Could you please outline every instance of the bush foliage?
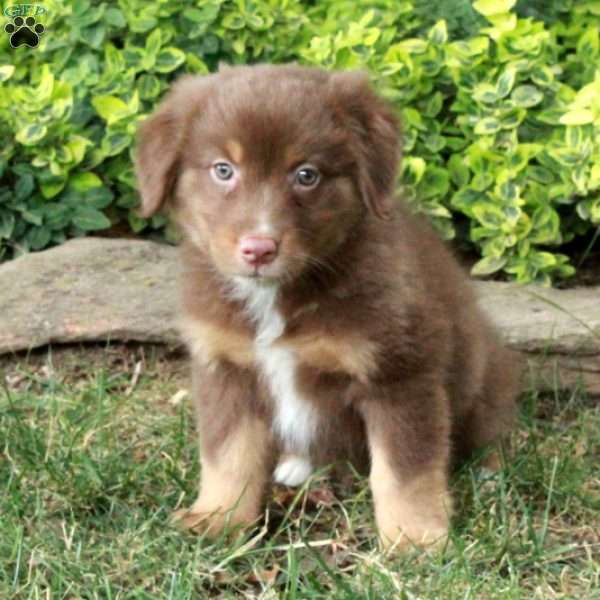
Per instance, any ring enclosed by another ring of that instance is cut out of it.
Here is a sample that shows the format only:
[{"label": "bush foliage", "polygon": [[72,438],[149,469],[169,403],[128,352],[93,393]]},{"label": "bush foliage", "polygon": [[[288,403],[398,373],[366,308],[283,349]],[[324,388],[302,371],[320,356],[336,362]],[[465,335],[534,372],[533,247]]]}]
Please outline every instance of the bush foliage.
[{"label": "bush foliage", "polygon": [[0,254],[7,258],[26,250],[38,250],[71,237],[127,222],[134,232],[165,234],[165,216],[142,220],[134,213],[137,200],[132,164],[132,146],[138,121],[150,113],[174,77],[183,72],[204,73],[215,70],[219,61],[237,63],[298,61],[333,69],[368,69],[377,88],[396,105],[404,123],[404,155],[401,186],[405,197],[430,216],[445,237],[468,241],[482,257],[472,269],[477,276],[502,271],[519,281],[547,283],[575,272],[560,247],[600,226],[600,0],[555,0],[517,3],[513,0],[448,0],[436,8],[421,0],[182,0],[54,1],[43,3],[48,12],[37,17],[46,27],[39,48],[11,48],[6,34],[0,42],[0,136],[4,142],[0,154]]}]

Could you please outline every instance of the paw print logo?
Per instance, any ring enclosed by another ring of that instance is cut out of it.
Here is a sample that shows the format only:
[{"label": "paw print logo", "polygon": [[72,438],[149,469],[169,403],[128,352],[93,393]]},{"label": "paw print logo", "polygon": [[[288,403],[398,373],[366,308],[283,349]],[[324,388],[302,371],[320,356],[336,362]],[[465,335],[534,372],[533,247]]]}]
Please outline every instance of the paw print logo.
[{"label": "paw print logo", "polygon": [[14,49],[22,45],[26,45],[32,48],[38,47],[40,36],[44,33],[45,27],[41,23],[37,23],[35,18],[30,16],[25,19],[21,16],[17,16],[11,22],[6,24],[4,29],[6,33],[10,35],[10,44]]}]

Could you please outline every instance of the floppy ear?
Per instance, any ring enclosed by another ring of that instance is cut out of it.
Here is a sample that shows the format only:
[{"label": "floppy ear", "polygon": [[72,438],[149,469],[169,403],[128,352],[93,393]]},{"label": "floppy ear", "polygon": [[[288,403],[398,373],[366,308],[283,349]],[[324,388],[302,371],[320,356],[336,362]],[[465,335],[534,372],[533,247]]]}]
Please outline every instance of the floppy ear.
[{"label": "floppy ear", "polygon": [[337,72],[330,77],[330,88],[340,111],[350,120],[357,146],[358,182],[360,192],[367,207],[377,216],[383,219],[391,218],[394,186],[400,155],[400,137],[399,122],[390,105],[377,95],[370,85],[368,75],[362,72]]},{"label": "floppy ear", "polygon": [[184,76],[175,83],[172,90],[163,101],[157,111],[141,124],[138,133],[135,167],[141,199],[139,214],[144,217],[151,216],[160,209],[170,194],[176,179],[181,148],[185,134],[187,122],[192,109],[198,105],[199,95],[204,88],[204,77]]}]

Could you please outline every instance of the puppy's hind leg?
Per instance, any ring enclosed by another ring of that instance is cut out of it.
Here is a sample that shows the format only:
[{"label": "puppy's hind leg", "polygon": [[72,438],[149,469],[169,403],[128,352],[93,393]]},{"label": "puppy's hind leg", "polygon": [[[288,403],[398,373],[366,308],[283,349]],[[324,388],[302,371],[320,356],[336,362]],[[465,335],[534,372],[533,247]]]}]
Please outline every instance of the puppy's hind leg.
[{"label": "puppy's hind leg", "polygon": [[521,377],[520,366],[515,353],[498,346],[491,350],[484,374],[481,390],[468,413],[462,417],[461,422],[456,424],[454,433],[456,454],[455,460],[457,464],[475,452],[488,447],[489,451],[481,463],[481,467],[490,471],[500,470],[502,450],[508,450],[508,435],[514,425],[517,409],[517,402]]}]

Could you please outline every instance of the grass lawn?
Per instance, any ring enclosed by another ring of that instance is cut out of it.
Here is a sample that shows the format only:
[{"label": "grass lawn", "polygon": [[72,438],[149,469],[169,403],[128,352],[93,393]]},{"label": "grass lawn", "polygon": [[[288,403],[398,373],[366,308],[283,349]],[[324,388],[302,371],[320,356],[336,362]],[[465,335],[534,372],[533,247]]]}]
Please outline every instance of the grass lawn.
[{"label": "grass lawn", "polygon": [[365,480],[357,477],[343,485],[328,483],[325,474],[314,478],[308,488],[296,493],[277,487],[270,496],[267,524],[230,543],[223,540],[212,542],[179,531],[169,523],[170,512],[194,500],[198,477],[197,453],[190,402],[179,392],[187,386],[185,362],[163,350],[116,347],[106,349],[78,348],[2,360],[0,392],[0,599],[59,599],[240,598],[507,599],[600,598],[600,403],[582,390],[545,395],[529,392],[523,399],[519,427],[513,437],[514,449],[502,472],[485,476],[474,466],[467,466],[452,479],[457,508],[451,538],[444,551],[434,554],[415,551],[403,558],[385,557],[377,549],[369,491]]}]

